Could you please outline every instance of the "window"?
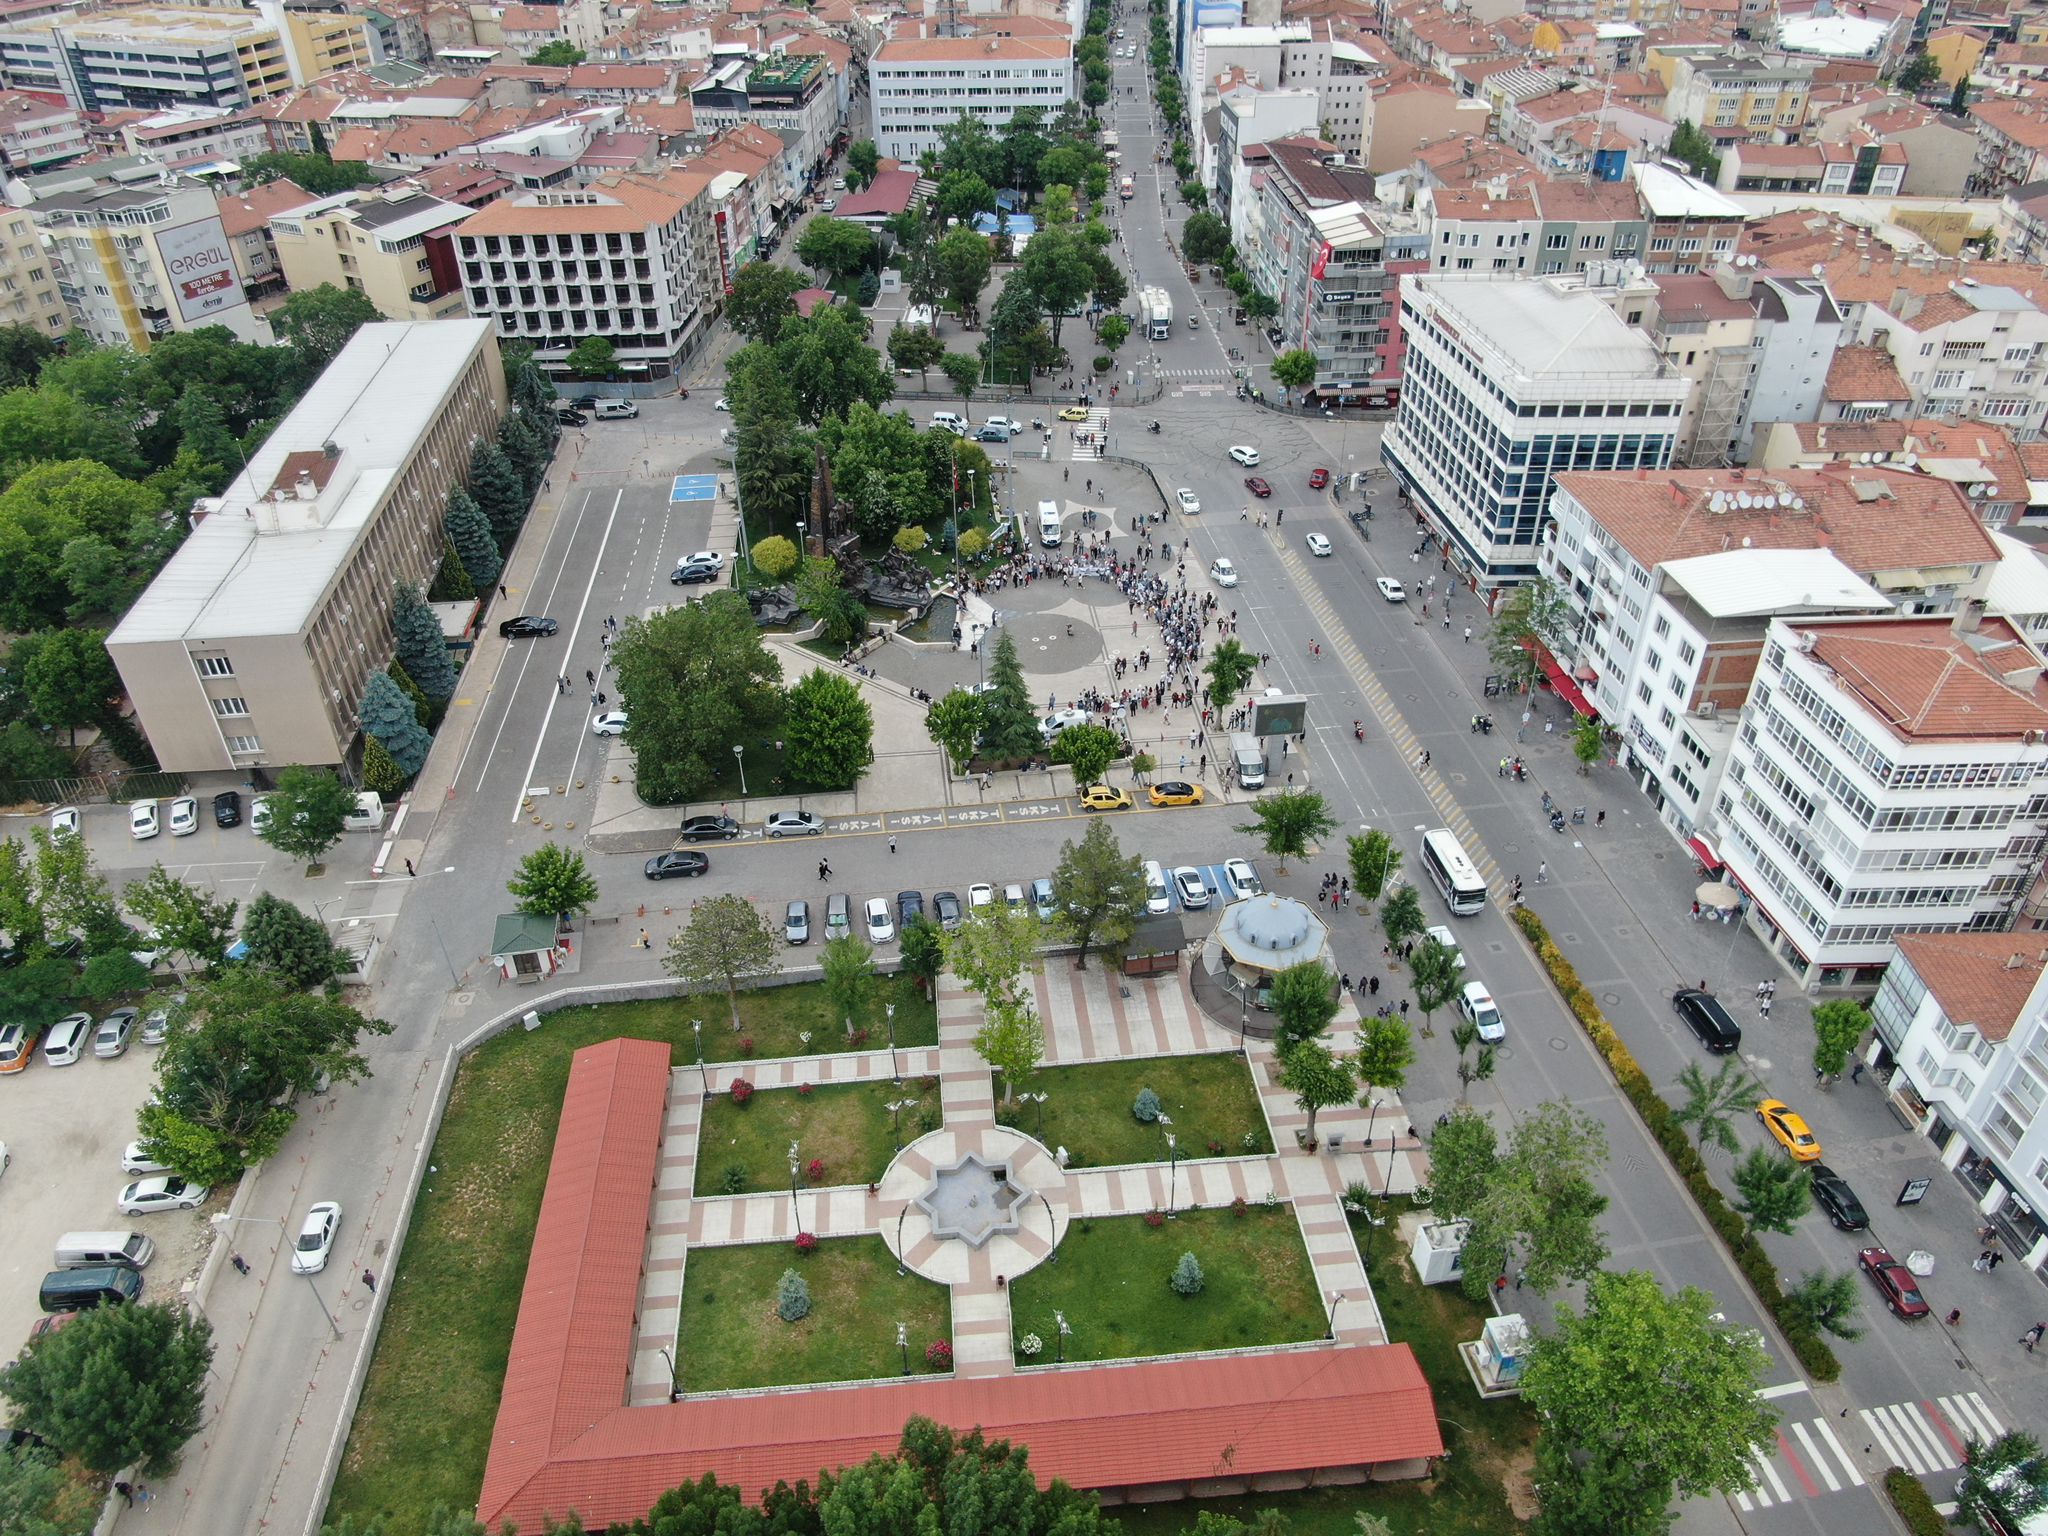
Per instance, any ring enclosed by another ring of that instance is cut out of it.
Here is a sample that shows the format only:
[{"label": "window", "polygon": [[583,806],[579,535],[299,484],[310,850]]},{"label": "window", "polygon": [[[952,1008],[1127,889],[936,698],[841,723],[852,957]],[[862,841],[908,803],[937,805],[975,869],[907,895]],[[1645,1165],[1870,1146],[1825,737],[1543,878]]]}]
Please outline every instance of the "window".
[{"label": "window", "polygon": [[210,677],[230,677],[234,675],[232,664],[228,657],[217,655],[195,657],[195,665],[201,676]]},{"label": "window", "polygon": [[249,713],[245,699],[238,697],[213,698],[212,703],[215,714],[220,717],[246,717]]},{"label": "window", "polygon": [[262,750],[259,737],[250,735],[231,735],[225,738],[230,752],[237,755],[258,753]]}]

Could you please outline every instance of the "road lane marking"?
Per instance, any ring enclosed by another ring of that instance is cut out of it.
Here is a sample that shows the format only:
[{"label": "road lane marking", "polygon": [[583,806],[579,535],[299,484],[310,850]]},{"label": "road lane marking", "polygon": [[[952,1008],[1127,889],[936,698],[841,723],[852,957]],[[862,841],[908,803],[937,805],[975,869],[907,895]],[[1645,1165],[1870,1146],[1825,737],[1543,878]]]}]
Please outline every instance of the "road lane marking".
[{"label": "road lane marking", "polygon": [[[574,622],[569,628],[565,645],[569,645],[580,631],[603,559],[603,552],[618,518],[624,491],[616,491],[596,556],[592,561],[584,592]],[[557,704],[566,696],[558,686],[550,691],[542,719],[535,733],[533,750],[521,783],[532,784],[541,750],[547,739],[547,731]],[[509,820],[516,824],[524,818],[523,793],[515,796]],[[511,714],[509,697],[505,713],[508,722]],[[496,757],[494,740],[492,756]],[[501,722],[500,735],[505,727]]]},{"label": "road lane marking", "polygon": [[1865,1486],[1865,1480],[1856,1464],[1838,1438],[1826,1419],[1817,1419],[1812,1422],[1814,1430],[1826,1441],[1853,1484],[1857,1486]]}]

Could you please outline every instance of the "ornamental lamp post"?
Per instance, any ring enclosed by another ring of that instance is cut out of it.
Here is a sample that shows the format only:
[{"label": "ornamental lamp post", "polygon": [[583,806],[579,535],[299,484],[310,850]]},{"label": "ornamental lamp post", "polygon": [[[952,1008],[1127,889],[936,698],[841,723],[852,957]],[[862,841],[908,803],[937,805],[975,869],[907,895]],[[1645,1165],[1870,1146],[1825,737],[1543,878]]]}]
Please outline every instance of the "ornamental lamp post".
[{"label": "ornamental lamp post", "polygon": [[906,1323],[898,1322],[896,1326],[897,1340],[902,1360],[901,1374],[907,1377],[910,1373],[910,1368],[908,1354],[908,1332]]},{"label": "ornamental lamp post", "polygon": [[733,751],[737,760],[742,798],[746,798],[748,793],[744,773],[744,745],[736,743],[733,747]]},{"label": "ornamental lamp post", "polygon": [[789,1148],[789,1165],[793,1218],[797,1231],[801,1233],[802,1227],[798,1197],[798,1178],[800,1167],[799,1142],[793,1140]]}]

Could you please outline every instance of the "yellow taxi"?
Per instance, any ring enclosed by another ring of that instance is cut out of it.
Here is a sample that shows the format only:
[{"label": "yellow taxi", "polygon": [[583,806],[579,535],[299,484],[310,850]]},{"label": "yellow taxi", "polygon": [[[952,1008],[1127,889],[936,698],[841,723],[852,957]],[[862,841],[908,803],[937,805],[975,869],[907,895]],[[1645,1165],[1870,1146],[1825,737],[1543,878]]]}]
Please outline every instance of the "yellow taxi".
[{"label": "yellow taxi", "polygon": [[1088,407],[1076,405],[1064,408],[1058,413],[1058,419],[1064,422],[1084,422],[1090,419],[1091,413]]},{"label": "yellow taxi", "polygon": [[1204,792],[1200,786],[1181,781],[1165,781],[1148,787],[1148,798],[1153,806],[1178,806],[1203,804]]},{"label": "yellow taxi", "polygon": [[1771,1137],[1781,1145],[1796,1162],[1815,1162],[1823,1157],[1821,1145],[1802,1117],[1782,1101],[1768,1098],[1759,1104],[1756,1111],[1757,1117]]},{"label": "yellow taxi", "polygon": [[1080,803],[1083,810],[1096,811],[1118,810],[1132,807],[1135,801],[1129,792],[1103,784],[1096,784],[1085,790],[1080,797]]}]

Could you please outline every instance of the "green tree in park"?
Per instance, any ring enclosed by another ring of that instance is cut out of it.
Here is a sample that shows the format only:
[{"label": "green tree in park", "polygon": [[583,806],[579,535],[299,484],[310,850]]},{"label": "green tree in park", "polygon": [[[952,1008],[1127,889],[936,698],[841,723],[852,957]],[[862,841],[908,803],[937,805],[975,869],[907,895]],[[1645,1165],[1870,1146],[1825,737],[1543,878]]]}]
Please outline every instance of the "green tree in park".
[{"label": "green tree in park", "polygon": [[0,1394],[16,1408],[19,1422],[30,1425],[53,1446],[106,1478],[138,1464],[153,1478],[173,1471],[184,1446],[203,1426],[207,1377],[213,1354],[211,1325],[197,1312],[165,1302],[94,1308],[69,1319],[69,1326],[35,1337],[0,1379]]},{"label": "green tree in park", "polygon": [[348,967],[347,954],[333,943],[324,924],[289,901],[266,891],[251,898],[245,914],[241,937],[250,967],[279,977],[289,988],[307,992],[321,987]]},{"label": "green tree in park", "polygon": [[1123,953],[1146,906],[1147,894],[1140,858],[1124,852],[1109,821],[1092,821],[1079,842],[1065,841],[1051,877],[1057,926],[1078,945],[1077,969],[1085,969],[1090,948],[1098,946],[1113,956]]},{"label": "green tree in park", "polygon": [[836,672],[814,669],[787,690],[784,727],[789,772],[797,782],[817,789],[834,790],[850,788],[874,761],[872,710],[856,684]]},{"label": "green tree in park", "polygon": [[324,283],[314,288],[294,291],[269,316],[270,329],[280,342],[296,351],[307,379],[317,376],[340,353],[361,326],[383,320],[384,316],[364,293]]},{"label": "green tree in park", "polygon": [[1042,924],[1028,909],[1013,909],[1004,903],[992,903],[972,911],[958,929],[947,935],[947,961],[965,986],[981,998],[985,1008],[992,1011],[1005,1004],[1024,1008],[1032,990],[1024,978],[1041,970],[1040,948]]},{"label": "green tree in park", "polygon": [[497,442],[485,438],[474,446],[470,463],[469,491],[485,515],[500,551],[510,553],[527,511],[528,493],[520,474]]},{"label": "green tree in park", "polygon": [[1593,1530],[1620,1536],[1655,1536],[1668,1529],[1674,1501],[1752,1487],[1754,1457],[1774,1443],[1776,1411],[1756,1394],[1768,1358],[1758,1335],[1716,1321],[1717,1300],[1689,1286],[1668,1297],[1649,1273],[1593,1274],[1582,1314],[1561,1314],[1556,1328],[1536,1335],[1523,1376],[1524,1397],[1545,1423],[1537,1444],[1538,1536],[1576,1536]]},{"label": "green tree in park", "polygon": [[1376,828],[1347,838],[1348,862],[1351,874],[1353,900],[1362,903],[1378,900],[1400,867],[1403,855],[1388,833]]},{"label": "green tree in park", "polygon": [[774,350],[775,363],[794,396],[800,421],[815,426],[831,417],[847,418],[857,402],[877,407],[889,399],[895,385],[880,356],[866,341],[866,319],[840,305],[823,305],[807,319],[786,320]]},{"label": "green tree in park", "polygon": [[1417,890],[1411,885],[1403,885],[1392,891],[1383,902],[1381,909],[1381,923],[1388,945],[1398,951],[1407,939],[1423,934],[1428,926]]},{"label": "green tree in park", "polygon": [[258,835],[263,841],[287,856],[313,867],[343,835],[346,817],[356,808],[356,794],[329,770],[293,765],[284,769],[268,799],[269,821]]},{"label": "green tree in park", "polygon": [[952,773],[957,775],[965,773],[984,728],[986,719],[982,698],[964,689],[956,688],[937,700],[927,713],[927,730],[932,740],[944,750]]},{"label": "green tree in park", "polygon": [[1183,1251],[1169,1279],[1169,1284],[1174,1293],[1184,1298],[1191,1298],[1200,1294],[1205,1286],[1205,1279],[1197,1257],[1192,1251]]},{"label": "green tree in park", "polygon": [[1460,993],[1461,981],[1456,952],[1433,938],[1425,937],[1417,946],[1409,958],[1416,1005],[1423,1015],[1425,1036],[1433,1036],[1433,1013]]},{"label": "green tree in park", "polygon": [[776,1306],[777,1315],[786,1323],[795,1323],[808,1318],[812,1310],[812,1299],[806,1279],[793,1267],[784,1271],[777,1285]]},{"label": "green tree in park", "polygon": [[185,881],[171,875],[160,864],[153,866],[143,880],[129,886],[123,898],[150,935],[151,948],[182,956],[200,968],[211,968],[222,960],[234,930],[238,902],[214,898]]},{"label": "green tree in park", "polygon": [[116,949],[90,955],[81,971],[77,990],[82,997],[95,1000],[106,1000],[117,996],[139,992],[149,984],[150,970],[132,952]]},{"label": "green tree in park", "polygon": [[11,1536],[69,1536],[92,1529],[100,1507],[89,1484],[74,1481],[61,1469],[57,1451],[26,1441],[11,1447],[0,1447],[0,1530]]},{"label": "green tree in park", "polygon": [[2022,1531],[2048,1508],[2048,1459],[2035,1435],[2022,1430],[2010,1430],[1987,1444],[1972,1440],[1965,1450],[1963,1474],[1955,1490],[1959,1517],[1973,1522],[1980,1532]]},{"label": "green tree in park", "polygon": [[876,248],[873,234],[862,224],[821,215],[812,219],[795,244],[795,254],[800,262],[832,281],[842,280],[872,262]]},{"label": "green tree in park", "polygon": [[1287,858],[1302,857],[1339,825],[1320,794],[1309,790],[1290,790],[1264,797],[1251,805],[1254,821],[1237,826],[1235,830],[1258,838],[1265,851],[1279,860],[1279,873],[1285,874]]},{"label": "green tree in park", "polygon": [[765,649],[745,598],[735,592],[719,591],[707,598],[646,619],[629,621],[611,651],[622,707],[629,715],[636,753],[637,790],[650,803],[671,804],[698,798],[734,767],[733,745],[755,741],[781,721],[780,664]]},{"label": "green tree in park", "polygon": [[412,702],[384,669],[370,671],[357,713],[364,732],[388,752],[404,778],[410,779],[423,767],[433,742],[430,733],[421,726]]},{"label": "green tree in park", "polygon": [[454,550],[444,540],[441,559],[427,591],[428,602],[437,604],[447,602],[470,603],[479,595]]},{"label": "green tree in park", "polygon": [[926,548],[930,537],[921,525],[909,524],[898,529],[891,540],[892,548],[902,554],[915,556]]},{"label": "green tree in park", "polygon": [[473,498],[459,485],[451,488],[444,513],[443,526],[449,542],[478,592],[486,592],[496,585],[503,568],[503,560],[489,521]]},{"label": "green tree in park", "polygon": [[968,528],[961,531],[956,542],[956,548],[961,559],[970,562],[978,561],[988,547],[989,537],[982,528]]},{"label": "green tree in park", "polygon": [[1093,289],[1097,277],[1089,252],[1078,236],[1070,229],[1042,229],[1024,249],[1018,271],[1034,297],[1041,315],[1050,321],[1054,344],[1058,346],[1064,317],[1079,310]]},{"label": "green tree in park", "polygon": [[77,727],[100,719],[121,689],[120,679],[105,646],[107,631],[96,629],[63,629],[43,634],[22,671],[21,688],[37,718],[49,728],[69,730],[74,745]]},{"label": "green tree in park", "polygon": [[1322,1039],[1312,1036],[1293,1042],[1282,1051],[1280,1086],[1296,1096],[1297,1102],[1307,1115],[1306,1143],[1311,1149],[1316,1145],[1315,1124],[1319,1110],[1350,1102],[1357,1086],[1355,1070],[1347,1058],[1334,1054]]},{"label": "green tree in park", "polygon": [[933,259],[935,272],[946,298],[963,314],[976,310],[993,269],[994,258],[988,239],[967,225],[963,224],[941,237],[934,246]]},{"label": "green tree in park", "polygon": [[1591,1179],[1606,1157],[1605,1133],[1596,1120],[1564,1103],[1549,1100],[1515,1122],[1504,1149],[1488,1116],[1460,1104],[1431,1134],[1429,1148],[1436,1210],[1469,1222],[1464,1265],[1466,1294],[1476,1301],[1485,1296],[1495,1276],[1510,1273],[1511,1255],[1519,1249],[1524,1282],[1543,1292],[1563,1280],[1582,1280],[1599,1269],[1606,1252],[1597,1221],[1606,1204]]},{"label": "green tree in park", "polygon": [[1045,1043],[1043,1027],[1031,1002],[1020,996],[1008,996],[987,1005],[984,1022],[973,1038],[974,1049],[1004,1080],[1003,1105],[1011,1106],[1019,1083],[1028,1078],[1043,1058]]},{"label": "green tree in park", "polygon": [[1806,1271],[1797,1282],[1785,1288],[1779,1314],[1817,1336],[1823,1332],[1849,1341],[1860,1337],[1863,1331],[1854,1321],[1860,1305],[1862,1286],[1854,1272],[1844,1271],[1831,1274],[1818,1271]]},{"label": "green tree in park", "polygon": [[1314,352],[1306,349],[1294,349],[1277,355],[1273,362],[1272,371],[1276,382],[1290,389],[1305,389],[1315,378],[1317,366]]},{"label": "green tree in park", "polygon": [[312,198],[323,198],[375,183],[376,177],[366,162],[334,161],[324,152],[309,153],[267,152],[239,158],[242,182],[246,186],[259,185],[282,179],[293,181]]},{"label": "green tree in park", "polygon": [[1871,1025],[1870,1015],[1863,1007],[1851,1000],[1837,999],[1818,1004],[1813,1011],[1813,1025],[1816,1041],[1811,1061],[1816,1071],[1825,1076],[1839,1076],[1846,1067],[1850,1053]]},{"label": "green tree in park", "polygon": [[1032,757],[1043,748],[1043,740],[1032,699],[1024,680],[1014,644],[1008,629],[998,629],[989,662],[988,680],[992,687],[979,698],[985,715],[984,744],[989,757],[997,761],[1015,761]]},{"label": "green tree in park", "polygon": [[821,985],[833,1013],[841,1022],[848,1037],[869,1024],[874,1002],[876,972],[872,948],[854,933],[849,932],[828,940],[821,952]]},{"label": "green tree in park", "polygon": [[1208,679],[1206,694],[1209,704],[1218,711],[1227,711],[1249,683],[1258,665],[1257,656],[1248,650],[1233,636],[1219,642],[1202,670]]},{"label": "green tree in park", "polygon": [[1597,718],[1589,715],[1581,717],[1572,732],[1572,750],[1578,766],[1577,772],[1585,776],[1600,759],[1605,749],[1604,730]]},{"label": "green tree in park", "polygon": [[1710,1077],[1698,1063],[1690,1063],[1679,1073],[1679,1083],[1685,1094],[1684,1102],[1672,1110],[1672,1120],[1682,1126],[1691,1126],[1700,1149],[1713,1145],[1732,1156],[1740,1147],[1732,1122],[1748,1113],[1764,1095],[1764,1088],[1742,1063],[1733,1059],[1723,1061]]},{"label": "green tree in park", "polygon": [[[1461,1015],[1453,1021],[1451,1039],[1457,1055],[1455,1071],[1460,1083],[1459,1102],[1461,1106],[1468,1102],[1469,1088],[1473,1082],[1491,1080],[1496,1069],[1497,1061],[1494,1045],[1480,1041],[1477,1023]],[[1433,1030],[1425,1026],[1424,1035],[1433,1035]]]},{"label": "green tree in park", "polygon": [[663,966],[671,976],[693,986],[721,985],[726,992],[733,1028],[741,1027],[737,998],[740,982],[775,973],[780,967],[781,935],[768,919],[739,894],[726,893],[698,902],[688,924],[669,940]]},{"label": "green tree in park", "polygon": [[1231,248],[1229,229],[1225,221],[1215,213],[1197,212],[1189,216],[1183,226],[1181,240],[1183,254],[1189,262],[1199,265],[1210,265],[1221,261]]},{"label": "green tree in park", "polygon": [[798,608],[820,625],[820,638],[835,646],[851,646],[866,633],[867,611],[859,596],[842,586],[837,562],[829,557],[817,557],[804,562],[798,571],[795,584]]},{"label": "green tree in park", "polygon": [[733,330],[751,342],[772,346],[779,337],[784,320],[797,313],[794,296],[806,286],[802,273],[770,262],[757,260],[743,264],[733,278],[733,292],[725,298],[725,315]]},{"label": "green tree in park", "polygon": [[1118,733],[1106,727],[1092,723],[1065,727],[1053,741],[1050,755],[1053,761],[1070,765],[1076,786],[1081,789],[1101,781],[1103,775],[1122,750],[1123,742]]},{"label": "green tree in park", "polygon": [[397,798],[403,793],[408,777],[388,750],[374,735],[366,735],[363,745],[361,771],[360,775],[362,787],[388,800]]},{"label": "green tree in park", "polygon": [[1276,1052],[1284,1056],[1297,1042],[1323,1038],[1337,1012],[1336,979],[1320,960],[1306,960],[1272,975],[1267,1004],[1275,1019],[1273,1036]]},{"label": "green tree in park", "polygon": [[598,898],[598,887],[581,853],[552,840],[542,844],[523,855],[507,888],[521,914],[567,919],[588,911]]},{"label": "green tree in park", "polygon": [[893,366],[902,371],[916,370],[920,375],[920,387],[929,389],[929,371],[932,366],[939,364],[946,354],[946,347],[930,328],[923,326],[898,325],[891,333],[887,346],[888,356]]},{"label": "green tree in park", "polygon": [[1408,1026],[1398,1015],[1366,1017],[1361,1019],[1353,1062],[1361,1091],[1361,1103],[1369,1112],[1366,1140],[1370,1144],[1381,1093],[1398,1094],[1405,1084],[1407,1070],[1414,1062],[1415,1048]]},{"label": "green tree in park", "polygon": [[786,536],[777,534],[756,541],[749,552],[750,559],[758,572],[769,580],[779,582],[796,569],[800,557],[796,543]]},{"label": "green tree in park", "polygon": [[981,359],[973,354],[946,351],[938,360],[938,364],[954,390],[961,396],[963,412],[970,406],[975,390],[980,384],[983,367]]},{"label": "green tree in park", "polygon": [[563,360],[564,365],[573,377],[584,380],[607,381],[613,378],[618,370],[616,346],[608,337],[593,335],[583,339],[568,351]]},{"label": "green tree in park", "polygon": [[939,924],[920,912],[902,925],[899,935],[899,956],[903,973],[914,978],[922,995],[931,996],[936,979],[945,962],[944,934]]},{"label": "green tree in park", "polygon": [[853,143],[848,149],[846,157],[846,177],[849,188],[858,191],[873,181],[878,171],[880,157],[878,147],[873,140],[864,139]]},{"label": "green tree in park", "polygon": [[1799,1219],[1812,1208],[1811,1183],[1805,1166],[1757,1147],[1736,1163],[1731,1175],[1738,1191],[1735,1207],[1747,1217],[1750,1231],[1791,1232]]},{"label": "green tree in park", "polygon": [[1131,323],[1121,315],[1111,314],[1102,321],[1098,329],[1098,338],[1104,348],[1113,353],[1120,349],[1131,333]]},{"label": "green tree in park", "polygon": [[392,617],[397,662],[428,700],[445,703],[453,694],[457,683],[457,671],[449,656],[443,629],[417,588],[402,582],[394,584]]}]

